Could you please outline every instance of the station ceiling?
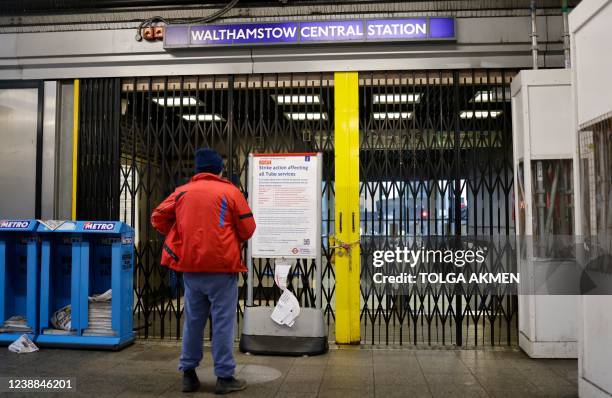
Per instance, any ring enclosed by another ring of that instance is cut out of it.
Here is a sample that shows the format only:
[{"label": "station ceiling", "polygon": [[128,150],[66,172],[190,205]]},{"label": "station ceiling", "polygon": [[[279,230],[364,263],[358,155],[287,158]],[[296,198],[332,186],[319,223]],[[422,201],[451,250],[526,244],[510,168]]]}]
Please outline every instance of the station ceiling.
[{"label": "station ceiling", "polygon": [[[26,15],[98,12],[102,10],[118,9],[123,10],[133,8],[162,9],[186,7],[223,8],[230,1],[209,1],[205,3],[191,0],[5,0],[0,2],[0,15]],[[342,0],[338,1],[318,0],[240,0],[236,6],[240,8],[251,8],[277,6],[320,6],[328,7],[332,13],[334,5],[345,5],[352,4],[365,7],[372,6],[383,8],[385,4],[402,3],[411,3],[419,12],[433,11],[502,10],[524,9],[530,7],[531,0],[446,0],[442,1],[420,0],[398,1]],[[537,0],[536,4],[539,9],[560,9],[562,0]],[[576,6],[581,0],[568,0],[570,8]]]}]

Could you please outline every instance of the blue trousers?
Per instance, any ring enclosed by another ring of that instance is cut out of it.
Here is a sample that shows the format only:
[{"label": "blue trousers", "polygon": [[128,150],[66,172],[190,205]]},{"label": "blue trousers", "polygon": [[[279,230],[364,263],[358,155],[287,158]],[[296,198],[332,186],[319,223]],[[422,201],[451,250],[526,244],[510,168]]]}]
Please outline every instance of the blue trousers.
[{"label": "blue trousers", "polygon": [[185,290],[184,322],[182,342],[182,350],[179,363],[179,371],[197,368],[203,356],[203,336],[205,325],[210,314],[212,318],[212,352],[215,374],[218,377],[224,378],[233,376],[236,365],[233,355],[233,347],[235,330],[238,293],[237,283],[239,274],[231,273],[183,273],[183,278]]}]

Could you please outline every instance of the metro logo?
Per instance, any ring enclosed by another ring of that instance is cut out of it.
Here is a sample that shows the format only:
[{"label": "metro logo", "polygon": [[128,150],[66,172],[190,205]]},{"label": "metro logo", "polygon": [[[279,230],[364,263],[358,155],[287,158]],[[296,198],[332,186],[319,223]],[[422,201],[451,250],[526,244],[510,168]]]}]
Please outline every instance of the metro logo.
[{"label": "metro logo", "polygon": [[27,229],[30,225],[30,221],[17,221],[5,220],[1,220],[0,223],[0,229]]},{"label": "metro logo", "polygon": [[260,161],[259,159],[259,164],[262,165],[267,165],[272,164],[272,161],[269,159],[261,159]]},{"label": "metro logo", "polygon": [[115,223],[92,222],[86,222],[83,227],[83,230],[87,230],[106,231],[110,231],[114,229]]}]

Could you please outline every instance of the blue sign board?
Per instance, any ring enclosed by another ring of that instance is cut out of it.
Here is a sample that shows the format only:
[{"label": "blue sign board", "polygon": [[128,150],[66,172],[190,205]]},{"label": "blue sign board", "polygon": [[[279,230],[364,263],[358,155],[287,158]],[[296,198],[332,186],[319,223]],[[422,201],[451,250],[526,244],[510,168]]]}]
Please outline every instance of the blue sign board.
[{"label": "blue sign board", "polygon": [[32,230],[32,225],[37,223],[32,220],[0,220],[0,230]]},{"label": "blue sign board", "polygon": [[455,40],[455,20],[451,17],[423,17],[420,18],[384,19],[321,21],[298,21],[255,23],[198,25],[167,25],[164,34],[164,47],[169,49],[176,48],[249,45],[296,44],[351,42],[412,41],[441,40]]}]

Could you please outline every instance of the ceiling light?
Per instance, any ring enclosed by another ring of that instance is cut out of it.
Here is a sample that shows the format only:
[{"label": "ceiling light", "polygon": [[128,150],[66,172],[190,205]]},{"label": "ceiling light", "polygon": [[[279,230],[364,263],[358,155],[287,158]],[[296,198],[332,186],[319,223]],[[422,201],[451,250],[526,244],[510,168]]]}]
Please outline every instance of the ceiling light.
[{"label": "ceiling light", "polygon": [[493,90],[488,90],[478,91],[470,101],[475,103],[492,102],[509,102],[511,98],[510,88],[505,88],[499,87]]},{"label": "ceiling light", "polygon": [[465,119],[470,119],[475,118],[479,119],[486,118],[495,118],[500,115],[503,111],[461,111],[460,114],[460,118]]},{"label": "ceiling light", "polygon": [[392,119],[392,120],[403,119],[412,119],[413,117],[413,112],[374,112],[372,115],[375,120]]},{"label": "ceiling light", "polygon": [[183,119],[193,122],[195,121],[202,122],[222,121],[226,121],[223,117],[218,114],[186,114],[182,115]]},{"label": "ceiling light", "polygon": [[420,103],[422,95],[422,94],[418,93],[414,94],[373,94],[373,104],[393,104]]},{"label": "ceiling light", "polygon": [[317,104],[321,103],[320,95],[296,95],[290,94],[292,95],[271,95],[272,99],[279,105],[298,105]]},{"label": "ceiling light", "polygon": [[184,106],[190,106],[203,105],[202,101],[197,98],[192,96],[186,97],[155,97],[151,100],[161,106],[173,107]]},{"label": "ceiling light", "polygon": [[285,112],[284,114],[287,119],[295,121],[299,121],[312,120],[316,121],[321,120],[327,120],[327,113],[303,112]]}]

